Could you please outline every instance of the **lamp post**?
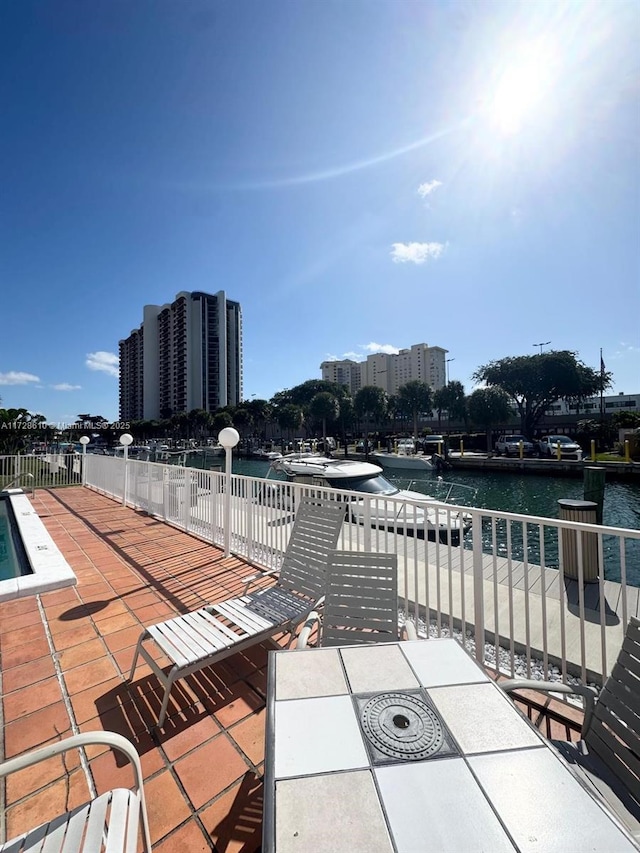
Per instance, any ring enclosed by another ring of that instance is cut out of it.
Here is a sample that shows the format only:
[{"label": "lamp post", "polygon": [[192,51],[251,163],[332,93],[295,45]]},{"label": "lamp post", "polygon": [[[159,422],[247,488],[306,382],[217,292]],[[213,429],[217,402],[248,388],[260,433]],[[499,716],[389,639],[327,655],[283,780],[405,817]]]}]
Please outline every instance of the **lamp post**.
[{"label": "lamp post", "polygon": [[84,435],[79,438],[79,441],[82,446],[82,486],[86,485],[86,448],[90,441],[90,437]]},{"label": "lamp post", "polygon": [[450,384],[449,383],[449,370],[448,366],[451,361],[455,360],[455,358],[448,358],[450,359],[446,359],[445,366],[445,375],[446,385]]},{"label": "lamp post", "polygon": [[540,347],[540,354],[542,354],[542,348],[545,346],[549,345],[552,341],[548,341],[546,342],[534,343],[533,346],[536,347]]},{"label": "lamp post", "polygon": [[230,556],[231,526],[231,484],[232,462],[232,449],[238,444],[240,437],[238,431],[232,427],[227,427],[220,431],[218,438],[218,442],[225,448],[225,517],[224,521],[225,539],[225,557]]},{"label": "lamp post", "polygon": [[128,447],[133,443],[133,438],[129,433],[125,433],[120,436],[119,441],[123,447],[124,461],[124,475],[123,490],[122,505],[126,507],[126,499],[128,484]]}]

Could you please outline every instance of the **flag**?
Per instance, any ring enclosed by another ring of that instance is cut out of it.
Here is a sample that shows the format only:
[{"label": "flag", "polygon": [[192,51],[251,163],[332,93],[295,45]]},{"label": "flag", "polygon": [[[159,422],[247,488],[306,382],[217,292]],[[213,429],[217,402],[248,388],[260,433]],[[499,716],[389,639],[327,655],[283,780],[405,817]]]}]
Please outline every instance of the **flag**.
[{"label": "flag", "polygon": [[600,367],[601,374],[604,374],[605,370],[605,364],[603,360],[602,354],[601,352]]}]

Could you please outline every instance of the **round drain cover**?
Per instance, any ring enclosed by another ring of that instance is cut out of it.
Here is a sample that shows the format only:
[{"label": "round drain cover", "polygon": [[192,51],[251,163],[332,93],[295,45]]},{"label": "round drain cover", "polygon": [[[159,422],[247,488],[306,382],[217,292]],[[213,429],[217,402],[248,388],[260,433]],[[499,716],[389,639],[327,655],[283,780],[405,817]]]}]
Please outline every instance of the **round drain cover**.
[{"label": "round drain cover", "polygon": [[406,760],[419,760],[427,758],[440,750],[445,740],[442,724],[433,710],[427,703],[417,696],[394,692],[375,695],[362,707],[361,720],[364,732],[373,746],[389,757]]}]

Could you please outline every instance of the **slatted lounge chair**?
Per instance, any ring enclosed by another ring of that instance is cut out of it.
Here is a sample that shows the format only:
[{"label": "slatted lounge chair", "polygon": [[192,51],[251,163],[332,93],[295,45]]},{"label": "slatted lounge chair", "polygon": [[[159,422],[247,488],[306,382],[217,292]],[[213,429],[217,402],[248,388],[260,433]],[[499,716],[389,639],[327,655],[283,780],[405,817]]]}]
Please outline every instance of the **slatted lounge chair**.
[{"label": "slatted lounge chair", "polygon": [[581,740],[577,743],[552,741],[588,788],[608,805],[635,838],[640,842],[640,620],[631,618],[616,662],[597,699],[595,691],[584,685],[570,685],[532,680],[510,680],[499,684],[508,693],[521,688],[566,694],[574,693],[585,697],[585,706]]},{"label": "slatted lounge chair", "polygon": [[413,623],[408,619],[402,627],[398,620],[398,595],[397,558],[396,554],[364,553],[337,550],[332,553],[329,560],[325,599],[321,618],[316,610],[311,614],[299,634],[296,648],[305,648],[314,625],[318,625],[319,638],[318,644],[322,646],[349,645],[376,642],[396,642],[404,632],[408,639],[418,639]]},{"label": "slatted lounge chair", "polygon": [[134,789],[115,789],[102,794],[83,806],[76,808],[0,845],[0,853],[100,853],[135,853],[138,849],[138,834],[141,827],[144,852],[151,853],[151,843],[143,789],[143,779],[139,757],[133,745],[119,734],[99,731],[79,734],[11,759],[0,764],[0,779],[67,751],[90,745],[103,744],[122,752],[132,764],[134,773]]},{"label": "slatted lounge chair", "polygon": [[[168,705],[170,691],[175,681],[281,632],[289,632],[293,641],[293,632],[320,601],[324,593],[329,555],[335,549],[345,514],[344,503],[306,497],[301,499],[277,581],[274,586],[251,593],[245,588],[245,595],[199,609],[146,628],[139,639],[131,668],[130,681],[134,676],[138,655],[142,656],[165,687],[158,725],[163,725]],[[153,640],[173,663],[168,673],[159,667],[149,650],[143,645],[146,640]]]}]

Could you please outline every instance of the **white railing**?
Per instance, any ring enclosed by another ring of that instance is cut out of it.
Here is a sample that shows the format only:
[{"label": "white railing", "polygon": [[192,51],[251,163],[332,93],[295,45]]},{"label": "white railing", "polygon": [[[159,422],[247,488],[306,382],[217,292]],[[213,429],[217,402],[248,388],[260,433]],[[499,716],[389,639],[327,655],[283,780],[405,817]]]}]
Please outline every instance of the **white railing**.
[{"label": "white railing", "polygon": [[[347,503],[340,547],[397,553],[399,560],[399,585],[404,611],[436,633],[459,628],[480,661],[491,664],[496,645],[502,647],[499,668],[513,675],[529,677],[579,677],[582,681],[600,683],[617,655],[629,617],[640,613],[640,531],[438,503],[431,504],[449,531],[435,537],[428,516],[419,512],[421,504],[275,480],[231,475],[230,519],[225,518],[225,473],[128,460],[125,496],[125,459],[90,454],[86,457],[85,485],[153,515],[223,548],[229,528],[231,552],[258,566],[277,569],[289,537],[295,507],[301,495],[310,492]],[[469,521],[469,528],[457,546],[451,533],[461,513]]]},{"label": "white railing", "polygon": [[46,454],[30,455],[14,455],[0,456],[0,490],[11,487],[12,482],[15,487],[35,488],[76,485],[82,482],[82,455],[75,453],[67,453],[51,452]]}]

